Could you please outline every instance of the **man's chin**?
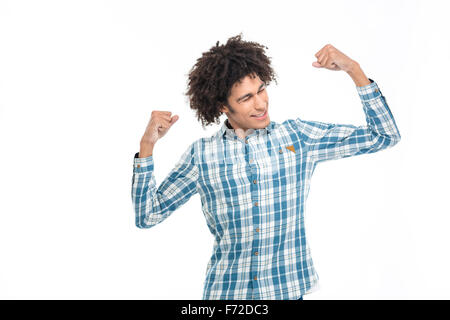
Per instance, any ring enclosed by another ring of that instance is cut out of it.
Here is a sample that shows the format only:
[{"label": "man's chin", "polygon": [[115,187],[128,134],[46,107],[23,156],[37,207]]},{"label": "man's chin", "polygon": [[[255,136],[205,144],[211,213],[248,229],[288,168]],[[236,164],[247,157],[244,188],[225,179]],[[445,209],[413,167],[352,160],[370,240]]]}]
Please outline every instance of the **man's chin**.
[{"label": "man's chin", "polygon": [[270,123],[270,118],[268,114],[265,119],[261,120],[257,120],[253,121],[256,122],[255,127],[258,129],[262,129],[267,127]]}]

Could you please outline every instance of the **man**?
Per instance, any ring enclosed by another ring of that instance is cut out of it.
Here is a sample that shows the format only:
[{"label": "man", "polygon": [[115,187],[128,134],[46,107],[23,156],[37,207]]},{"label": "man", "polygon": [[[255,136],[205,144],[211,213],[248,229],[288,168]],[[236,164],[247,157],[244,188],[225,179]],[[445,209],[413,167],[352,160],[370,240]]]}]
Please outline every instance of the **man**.
[{"label": "man", "polygon": [[211,137],[198,139],[189,146],[173,169],[158,188],[154,177],[153,147],[179,118],[167,111],[154,111],[140,143],[140,152],[135,154],[132,187],[132,198],[135,211],[137,228],[149,228],[161,222],[198,192],[201,198],[202,210],[214,239],[213,253],[207,267],[203,299],[300,299],[317,288],[319,278],[314,268],[304,229],[304,209],[312,175],[317,164],[324,161],[377,152],[395,145],[401,137],[390,110],[376,83],[366,77],[359,64],[329,44],[317,52],[313,67],[345,71],[355,83],[366,116],[367,126],[344,125],[290,118],[282,123],[270,122],[267,84],[276,78],[262,46],[256,43],[242,41],[240,35],[229,39],[226,45],[213,47],[199,59],[189,75],[189,89],[190,105],[204,125],[216,122],[223,112],[227,117],[219,131]]}]

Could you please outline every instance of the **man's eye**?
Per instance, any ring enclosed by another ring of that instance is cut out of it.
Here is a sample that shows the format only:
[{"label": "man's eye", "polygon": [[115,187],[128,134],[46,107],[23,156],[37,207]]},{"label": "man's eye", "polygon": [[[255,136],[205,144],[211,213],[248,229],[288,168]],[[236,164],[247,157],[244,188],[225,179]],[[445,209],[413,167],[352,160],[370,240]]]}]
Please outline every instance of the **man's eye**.
[{"label": "man's eye", "polygon": [[[245,101],[249,100],[250,97],[247,97],[244,99],[240,101]],[[260,90],[259,91],[258,93],[261,92],[265,90],[265,87]]]}]

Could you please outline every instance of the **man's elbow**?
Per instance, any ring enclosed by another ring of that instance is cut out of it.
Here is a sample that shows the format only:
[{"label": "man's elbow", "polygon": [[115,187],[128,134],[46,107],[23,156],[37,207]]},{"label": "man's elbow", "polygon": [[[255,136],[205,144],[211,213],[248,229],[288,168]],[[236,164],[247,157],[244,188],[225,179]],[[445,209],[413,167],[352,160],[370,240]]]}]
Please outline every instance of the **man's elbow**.
[{"label": "man's elbow", "polygon": [[383,139],[380,139],[380,149],[386,149],[391,148],[400,142],[401,138],[400,134],[394,134],[396,135],[392,135],[384,136]]},{"label": "man's elbow", "polygon": [[145,217],[137,216],[136,215],[135,223],[136,227],[140,229],[148,229],[154,226],[156,224],[154,223],[150,223]]},{"label": "man's elbow", "polygon": [[149,225],[141,223],[136,223],[136,227],[140,229],[146,229],[151,228],[151,225]]},{"label": "man's elbow", "polygon": [[372,140],[371,141],[370,152],[375,152],[387,149],[392,147],[398,143],[401,139],[401,138],[400,134],[390,135],[381,135],[375,134]]},{"label": "man's elbow", "polygon": [[397,134],[390,136],[391,142],[391,146],[393,146],[397,144],[401,141],[401,136],[399,132]]}]

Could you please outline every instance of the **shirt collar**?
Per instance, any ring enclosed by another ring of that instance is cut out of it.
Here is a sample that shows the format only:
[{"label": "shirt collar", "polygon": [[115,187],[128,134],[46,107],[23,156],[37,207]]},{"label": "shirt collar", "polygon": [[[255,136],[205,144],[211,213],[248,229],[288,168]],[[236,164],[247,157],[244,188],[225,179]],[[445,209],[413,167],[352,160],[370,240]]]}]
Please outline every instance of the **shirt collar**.
[{"label": "shirt collar", "polygon": [[[218,133],[219,137],[223,137],[225,134],[232,138],[237,138],[237,136],[234,130],[235,129],[232,129],[228,128],[227,123],[231,128],[231,126],[226,118],[223,122],[221,127]],[[257,135],[262,134],[266,133],[268,134],[271,132],[275,129],[277,124],[273,121],[271,121],[267,127],[260,129],[251,129],[254,130],[251,134],[255,131]]]}]

